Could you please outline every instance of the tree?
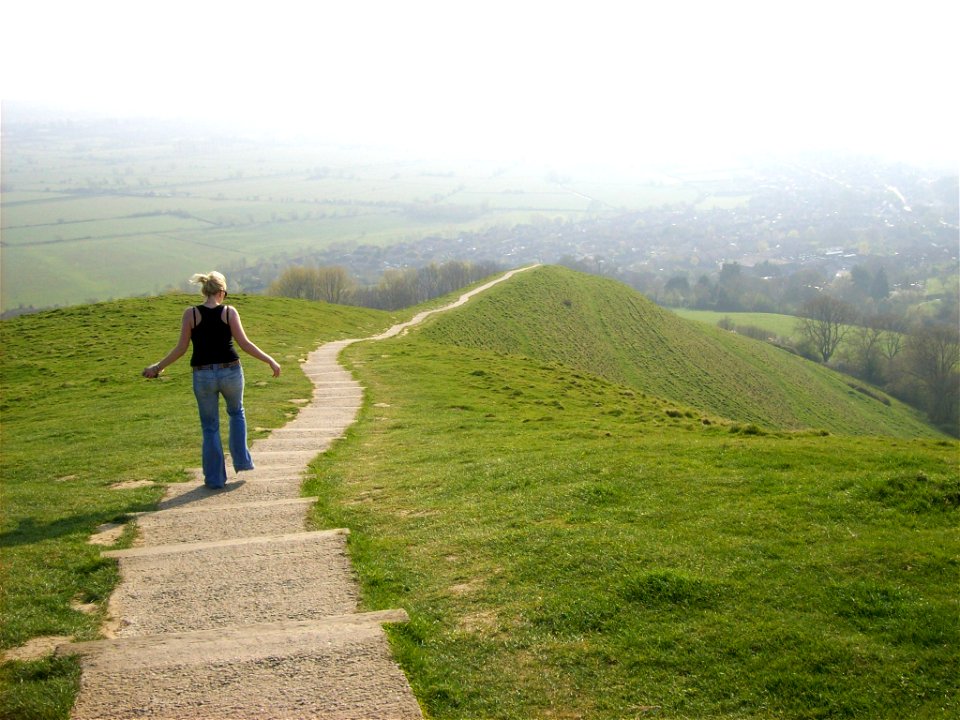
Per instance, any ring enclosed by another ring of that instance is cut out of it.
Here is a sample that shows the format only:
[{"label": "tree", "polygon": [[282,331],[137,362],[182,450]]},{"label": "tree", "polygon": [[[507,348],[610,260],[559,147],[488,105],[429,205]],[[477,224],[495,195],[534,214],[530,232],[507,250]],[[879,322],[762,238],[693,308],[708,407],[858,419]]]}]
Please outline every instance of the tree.
[{"label": "tree", "polygon": [[903,348],[903,343],[906,329],[904,320],[898,316],[890,315],[883,315],[875,318],[875,324],[885,330],[880,340],[880,349],[888,363],[892,363]]},{"label": "tree", "polygon": [[664,303],[669,306],[677,307],[685,305],[690,294],[690,285],[686,276],[674,276],[667,281],[665,288]]},{"label": "tree", "polygon": [[877,271],[872,280],[869,293],[872,298],[877,301],[885,300],[890,294],[889,282],[884,268],[880,267]]},{"label": "tree", "polygon": [[847,334],[856,317],[854,309],[846,303],[826,295],[820,295],[802,305],[801,314],[800,331],[807,340],[811,342],[824,363],[828,363],[840,343]]},{"label": "tree", "polygon": [[337,266],[317,268],[317,299],[336,304],[344,302],[349,296],[354,288],[355,283],[344,267]]},{"label": "tree", "polygon": [[958,403],[960,399],[960,373],[957,368],[960,363],[960,333],[956,327],[944,324],[924,325],[910,335],[905,343],[906,365],[907,371],[916,377],[923,387],[928,417],[932,422],[951,426],[955,433],[958,419]]},{"label": "tree", "polygon": [[868,269],[862,266],[858,265],[852,268],[850,272],[850,278],[854,287],[858,293],[862,296],[868,295],[874,279]]},{"label": "tree", "polygon": [[384,272],[377,287],[377,295],[379,299],[378,307],[382,309],[394,310],[415,305],[418,301],[418,291],[419,281],[417,269],[411,268],[405,269],[389,269]]},{"label": "tree", "polygon": [[716,310],[737,311],[743,309],[741,299],[743,292],[743,275],[739,263],[723,263],[717,282],[717,289]]},{"label": "tree", "polygon": [[353,281],[343,267],[306,267],[296,266],[287,268],[268,288],[268,294],[294,298],[343,304],[353,289]]},{"label": "tree", "polygon": [[299,266],[286,268],[270,285],[267,290],[268,294],[272,295],[302,299],[312,299],[313,287],[312,269]]},{"label": "tree", "polygon": [[882,342],[885,330],[883,325],[876,316],[864,320],[861,324],[854,327],[849,336],[849,356],[854,366],[856,374],[871,383],[878,384],[882,381],[883,357]]}]

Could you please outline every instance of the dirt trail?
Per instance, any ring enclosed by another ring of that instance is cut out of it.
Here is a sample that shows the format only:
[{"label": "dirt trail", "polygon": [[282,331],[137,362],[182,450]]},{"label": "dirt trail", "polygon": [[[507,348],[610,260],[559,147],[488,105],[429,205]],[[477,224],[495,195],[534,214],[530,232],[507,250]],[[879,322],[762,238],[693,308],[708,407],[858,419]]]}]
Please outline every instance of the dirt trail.
[{"label": "dirt trail", "polygon": [[[330,446],[356,418],[364,390],[336,360],[342,349],[358,339],[324,344],[309,355],[302,368],[314,384],[313,396],[294,420],[251,447],[257,469],[232,478],[224,490],[207,490],[200,482],[171,486],[157,511],[138,515],[139,539],[134,548],[103,553],[120,561],[121,581],[110,601],[110,621],[104,640],[59,645],[57,654],[79,654],[82,662],[81,689],[71,716],[77,720],[110,720],[148,718],[152,720],[411,719],[424,717],[405,677],[391,656],[381,625],[408,620],[404,609],[357,613],[359,592],[346,550],[347,529],[307,532],[304,521],[313,498],[298,497],[307,463]],[[448,306],[419,315],[369,340],[393,337],[432,314],[453,308],[522,270],[514,270],[466,294]]]}]

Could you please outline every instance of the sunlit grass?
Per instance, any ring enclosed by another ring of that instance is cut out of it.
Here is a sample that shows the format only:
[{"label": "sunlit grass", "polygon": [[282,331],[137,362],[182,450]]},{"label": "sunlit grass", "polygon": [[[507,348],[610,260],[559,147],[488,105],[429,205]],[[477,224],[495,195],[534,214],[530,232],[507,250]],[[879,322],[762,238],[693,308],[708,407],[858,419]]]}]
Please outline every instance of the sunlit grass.
[{"label": "sunlit grass", "polygon": [[[186,479],[186,468],[199,467],[200,436],[188,357],[169,368],[159,382],[142,379],[140,370],[163,357],[176,341],[181,311],[197,297],[167,297],[86,306],[32,315],[1,323],[0,383],[2,498],[0,529],[3,574],[0,601],[0,648],[15,647],[34,637],[53,635],[89,639],[97,637],[108,597],[118,579],[115,561],[101,559],[99,547],[87,543],[97,526],[155,507],[163,486],[113,491],[112,486],[132,479],[168,483]],[[248,335],[282,364],[285,373],[273,380],[267,367],[247,357],[245,405],[252,438],[286,422],[299,408],[292,400],[311,396],[312,386],[297,365],[321,340],[370,335],[393,324],[395,317],[377,311],[282,299],[239,296],[230,298],[240,309]],[[63,718],[70,709],[78,668],[71,660],[5,664],[0,675],[0,718]]]},{"label": "sunlit grass", "polygon": [[[389,631],[396,652],[430,718],[642,717],[648,713],[677,718],[950,717],[957,712],[958,447],[894,407],[886,425],[820,376],[749,355],[758,343],[716,341],[721,333],[649,312],[649,305],[602,281],[548,269],[526,272],[398,339],[353,346],[345,356],[368,391],[359,423],[321,459],[303,492],[323,498],[312,516],[319,526],[347,526],[367,608],[405,607],[412,621]],[[111,490],[123,480],[180,481],[199,461],[199,434],[186,359],[152,383],[138,374],[174,344],[181,309],[197,298],[167,297],[93,305],[33,315],[0,324],[3,587],[1,643],[5,649],[40,635],[96,636],[117,568],[86,542],[96,526],[154,506],[161,489]],[[257,362],[247,359],[247,412],[251,428],[274,428],[290,418],[311,387],[294,365],[322,340],[372,335],[400,319],[384,313],[275,298],[238,297],[247,332],[287,369],[277,381]],[[79,672],[73,661],[10,662],[0,667],[0,718],[65,718]],[[816,394],[829,409],[828,424],[784,422],[745,379],[792,384],[786,396],[795,405]],[[92,615],[74,608],[91,602]]]},{"label": "sunlit grass", "polygon": [[556,365],[414,338],[350,348],[348,358],[369,391],[368,404],[351,435],[315,464],[316,477],[304,491],[324,498],[314,515],[318,526],[350,526],[350,544],[369,608],[405,607],[413,620],[391,631],[394,646],[431,718],[637,717],[655,709],[660,717],[734,718],[799,717],[948,717],[957,710],[957,504],[957,444],[949,441],[838,437],[814,432],[782,433],[727,421]]},{"label": "sunlit grass", "polygon": [[525,273],[481,296],[458,314],[437,316],[421,332],[431,339],[459,346],[489,348],[505,354],[521,355],[578,368],[645,392],[739,421],[762,426],[793,429],[816,428],[851,434],[885,434],[907,437],[943,435],[923,421],[920,413],[877,392],[875,399],[850,387],[849,378],[767,344],[682,319],[622,284],[556,267],[546,267]]}]

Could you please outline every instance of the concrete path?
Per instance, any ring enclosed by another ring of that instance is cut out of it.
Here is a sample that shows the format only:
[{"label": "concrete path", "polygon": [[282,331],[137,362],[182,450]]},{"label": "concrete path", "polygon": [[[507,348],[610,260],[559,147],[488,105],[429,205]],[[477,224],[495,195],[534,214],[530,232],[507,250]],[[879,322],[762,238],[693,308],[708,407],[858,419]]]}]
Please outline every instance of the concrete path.
[{"label": "concrete path", "polygon": [[[80,654],[82,666],[81,689],[71,716],[76,720],[266,720],[309,719],[404,720],[424,717],[404,675],[393,660],[381,625],[408,620],[405,610],[357,613],[359,592],[346,550],[347,529],[310,532],[305,527],[309,505],[317,499],[298,497],[307,464],[331,445],[355,419],[363,401],[363,389],[337,361],[340,351],[356,339],[325,344],[310,354],[301,368],[314,383],[314,394],[295,419],[250,447],[257,469],[231,478],[224,490],[208,490],[200,482],[172,485],[157,511],[138,515],[139,536],[134,548],[103,553],[120,561],[121,581],[110,601],[110,622],[105,629],[106,640],[59,645],[57,654]],[[450,309],[522,270],[515,270],[462,296],[456,303],[422,314],[371,339],[393,337],[433,313]]]}]

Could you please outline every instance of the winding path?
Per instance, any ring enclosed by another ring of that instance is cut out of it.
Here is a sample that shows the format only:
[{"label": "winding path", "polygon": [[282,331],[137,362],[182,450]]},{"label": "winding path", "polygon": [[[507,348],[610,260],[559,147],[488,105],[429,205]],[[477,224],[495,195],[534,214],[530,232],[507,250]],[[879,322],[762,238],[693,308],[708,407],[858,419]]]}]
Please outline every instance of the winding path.
[{"label": "winding path", "polygon": [[[138,515],[139,539],[132,549],[103,552],[120,562],[121,582],[111,598],[107,639],[59,646],[56,653],[81,655],[81,688],[71,716],[76,720],[113,720],[137,718],[156,720],[308,720],[405,720],[423,717],[406,678],[392,658],[381,624],[407,621],[404,609],[357,613],[359,590],[346,550],[347,529],[306,531],[308,506],[318,498],[300,498],[299,492],[307,464],[331,445],[356,420],[364,390],[336,360],[343,348],[359,339],[326,343],[310,354],[301,368],[314,383],[314,394],[295,419],[250,447],[258,467],[215,492],[193,482],[171,486],[157,511]],[[469,298],[527,268],[522,267],[465,294],[450,305],[421,314],[369,340],[391,338],[430,315],[463,305]]]}]

